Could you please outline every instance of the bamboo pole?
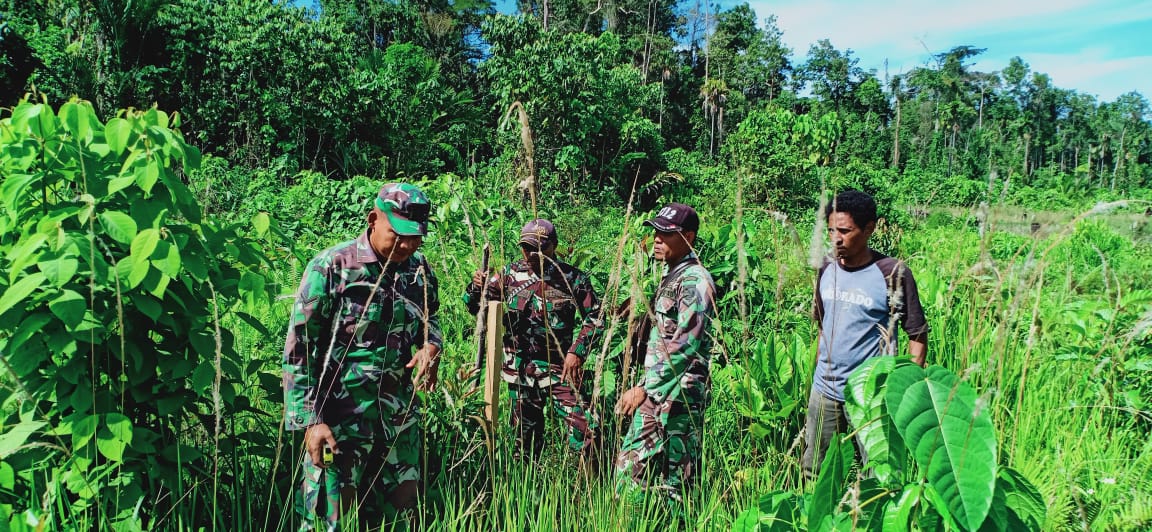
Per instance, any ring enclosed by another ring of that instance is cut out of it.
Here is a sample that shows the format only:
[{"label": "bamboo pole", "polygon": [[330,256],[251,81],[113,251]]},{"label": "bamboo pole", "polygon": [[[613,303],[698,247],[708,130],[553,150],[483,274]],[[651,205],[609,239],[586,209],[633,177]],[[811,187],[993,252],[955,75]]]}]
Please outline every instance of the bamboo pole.
[{"label": "bamboo pole", "polygon": [[502,339],[503,335],[502,326],[503,308],[500,301],[489,301],[486,314],[487,320],[486,335],[486,369],[483,380],[484,397],[486,404],[484,413],[487,421],[492,429],[490,436],[494,443],[499,410],[498,406],[499,394],[499,377],[502,366],[503,343]]}]

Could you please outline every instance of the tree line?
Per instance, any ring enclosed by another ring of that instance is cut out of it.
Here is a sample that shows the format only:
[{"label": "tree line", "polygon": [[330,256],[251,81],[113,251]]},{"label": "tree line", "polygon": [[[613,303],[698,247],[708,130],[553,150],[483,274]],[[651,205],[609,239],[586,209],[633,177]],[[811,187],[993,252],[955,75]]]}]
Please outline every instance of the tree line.
[{"label": "tree line", "polygon": [[0,105],[11,107],[30,90],[56,104],[74,95],[91,100],[100,116],[111,117],[120,109],[157,107],[181,113],[188,139],[236,177],[256,168],[275,168],[288,176],[309,169],[339,180],[358,175],[421,177],[447,172],[474,176],[481,167],[512,171],[521,185],[619,203],[634,191],[650,200],[670,186],[725,186],[710,175],[741,173],[749,199],[787,209],[827,185],[855,186],[908,202],[1048,201],[1057,203],[1106,196],[1127,196],[1152,187],[1152,110],[1145,96],[1133,91],[1110,102],[1058,86],[1017,56],[999,71],[979,72],[972,65],[985,49],[965,44],[932,55],[925,65],[895,75],[862,69],[858,55],[823,38],[804,52],[787,47],[773,15],[762,19],[745,3],[724,9],[693,0],[520,0],[517,15],[499,15],[489,0],[320,0],[307,8],[285,1],[236,0],[3,0],[0,4]]}]

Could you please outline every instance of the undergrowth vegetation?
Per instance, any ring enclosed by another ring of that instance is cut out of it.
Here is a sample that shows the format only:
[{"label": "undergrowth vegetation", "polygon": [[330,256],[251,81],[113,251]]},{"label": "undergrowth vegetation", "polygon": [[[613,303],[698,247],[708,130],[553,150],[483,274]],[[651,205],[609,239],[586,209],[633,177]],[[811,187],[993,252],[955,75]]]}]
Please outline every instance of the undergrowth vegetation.
[{"label": "undergrowth vegetation", "polygon": [[[1147,281],[1152,249],[1146,237],[1116,231],[1104,220],[1145,210],[1147,201],[1115,202],[1030,231],[1005,232],[984,209],[917,212],[891,201],[874,243],[882,251],[907,260],[916,276],[931,328],[928,371],[886,358],[853,377],[853,416],[875,461],[875,476],[857,474],[847,443],[829,453],[824,475],[811,484],[801,480],[799,439],[815,354],[815,327],[812,321],[812,209],[775,210],[771,201],[790,185],[761,173],[702,167],[683,154],[669,154],[669,163],[697,169],[655,191],[650,203],[673,199],[699,205],[704,219],[697,250],[717,279],[719,307],[712,402],[707,412],[702,480],[676,516],[658,500],[633,508],[614,499],[609,469],[590,477],[580,473],[556,436],[538,464],[512,460],[510,432],[503,423],[487,434],[478,421],[483,401],[470,374],[476,347],[471,319],[460,297],[488,242],[498,263],[514,259],[516,228],[534,216],[551,217],[560,231],[559,254],[591,272],[609,307],[650,290],[656,274],[644,255],[644,214],[628,207],[591,205],[565,197],[543,198],[534,213],[510,164],[479,168],[471,175],[442,174],[420,183],[435,205],[433,232],[423,245],[440,278],[445,348],[439,390],[424,397],[426,487],[417,521],[435,530],[923,529],[1139,529],[1152,527],[1152,297]],[[184,142],[177,118],[154,109],[100,121],[83,100],[59,107],[24,102],[0,121],[0,353],[0,529],[235,530],[296,528],[291,503],[302,450],[296,434],[283,432],[280,370],[284,325],[302,264],[316,251],[362,231],[368,201],[381,182],[363,177],[337,181],[313,172],[287,174],[274,168],[235,179],[240,171]],[[607,467],[622,434],[610,407],[629,377],[619,369],[631,329],[615,318],[589,364],[587,386],[604,426]],[[863,173],[817,172],[830,185],[871,187],[882,198],[900,197]],[[820,124],[794,125],[810,132],[811,165],[822,165]],[[940,418],[934,426],[911,423],[921,413]],[[923,396],[893,396],[894,382]]]}]

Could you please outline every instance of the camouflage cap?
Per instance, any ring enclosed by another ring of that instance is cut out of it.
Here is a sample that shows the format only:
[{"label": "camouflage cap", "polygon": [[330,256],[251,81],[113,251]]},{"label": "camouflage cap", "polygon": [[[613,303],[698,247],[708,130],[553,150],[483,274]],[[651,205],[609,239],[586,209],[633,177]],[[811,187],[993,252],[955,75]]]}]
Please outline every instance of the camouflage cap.
[{"label": "camouflage cap", "polygon": [[523,226],[519,242],[521,244],[527,244],[542,249],[557,244],[558,240],[555,226],[547,219],[539,218],[530,221]]},{"label": "camouflage cap", "polygon": [[693,208],[685,204],[679,203],[670,203],[659,211],[657,215],[653,218],[645,221],[644,224],[652,227],[658,231],[665,232],[676,232],[689,231],[696,232],[699,228],[699,216]]},{"label": "camouflage cap", "polygon": [[423,236],[427,234],[427,228],[431,205],[426,195],[416,186],[406,183],[390,183],[383,186],[375,200],[375,207],[386,214],[393,229],[397,234],[407,236]]}]

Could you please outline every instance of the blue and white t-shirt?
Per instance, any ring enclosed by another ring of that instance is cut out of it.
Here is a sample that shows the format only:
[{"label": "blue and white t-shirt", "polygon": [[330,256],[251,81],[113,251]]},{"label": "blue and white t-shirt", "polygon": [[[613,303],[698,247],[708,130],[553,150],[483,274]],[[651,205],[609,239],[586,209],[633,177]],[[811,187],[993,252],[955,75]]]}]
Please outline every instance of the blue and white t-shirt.
[{"label": "blue and white t-shirt", "polygon": [[850,374],[869,358],[882,355],[895,355],[897,351],[896,323],[912,338],[928,332],[915,281],[910,270],[900,261],[872,250],[872,262],[860,267],[846,269],[836,261],[825,262],[818,274],[815,316],[820,325],[814,387],[826,397],[842,401],[845,383]]}]

